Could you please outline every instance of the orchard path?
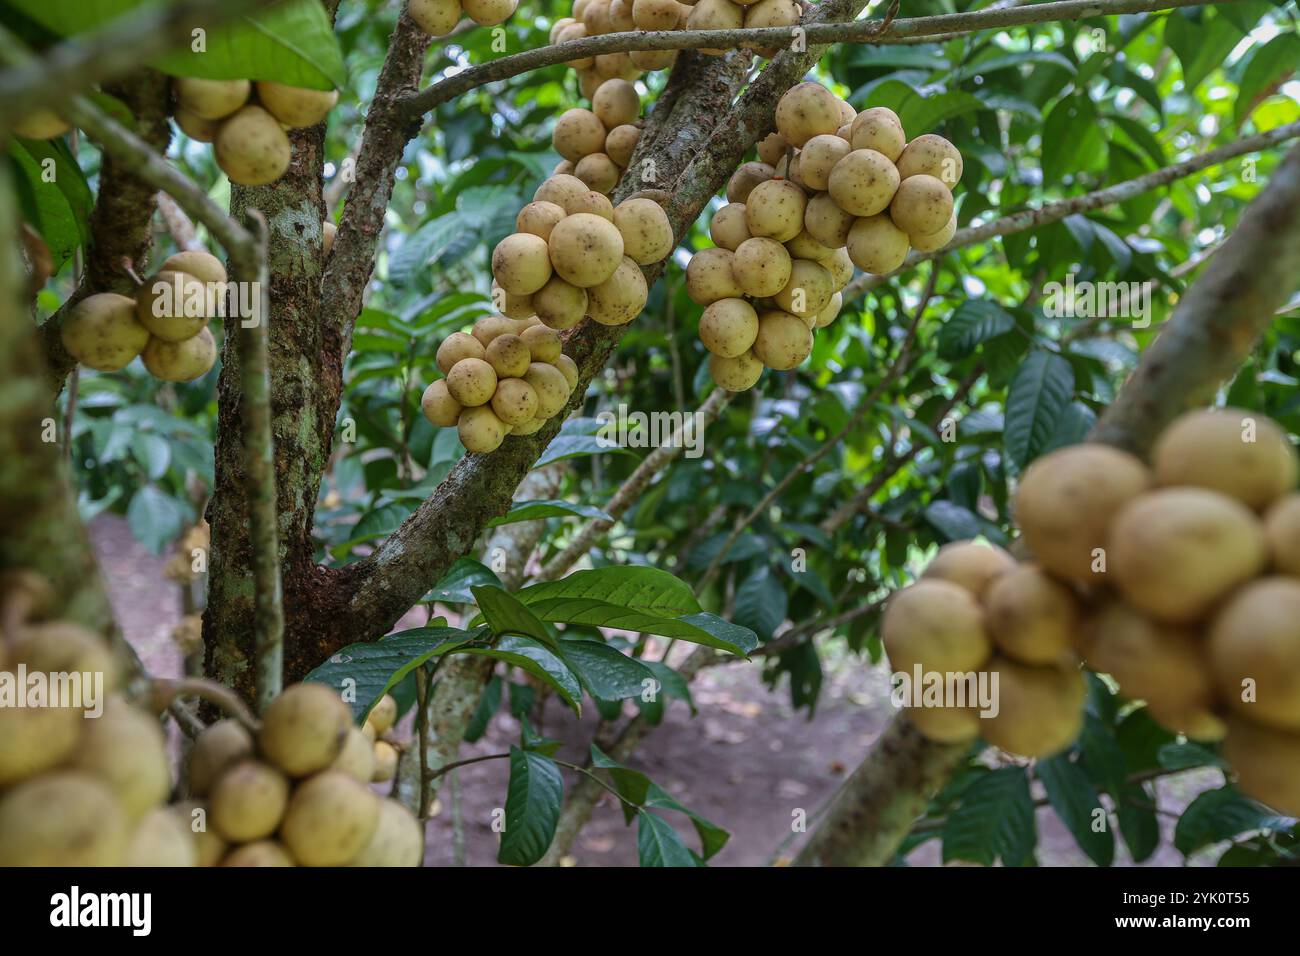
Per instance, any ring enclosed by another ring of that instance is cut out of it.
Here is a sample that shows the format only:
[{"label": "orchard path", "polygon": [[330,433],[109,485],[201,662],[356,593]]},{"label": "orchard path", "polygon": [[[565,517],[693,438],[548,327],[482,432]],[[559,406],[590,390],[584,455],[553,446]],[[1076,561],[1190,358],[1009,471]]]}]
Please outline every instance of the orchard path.
[{"label": "orchard path", "polygon": [[[758,666],[719,666],[701,675],[692,688],[699,715],[692,719],[684,703],[672,702],[662,726],[648,737],[633,763],[687,806],[732,832],[732,839],[712,863],[721,866],[765,865],[782,836],[789,833],[794,808],[805,808],[810,815],[834,792],[844,774],[858,763],[890,716],[886,672],[840,651],[824,662],[827,672],[816,716],[792,713],[785,684],[771,691],[763,684]],[[177,588],[162,576],[164,559],[152,555],[134,539],[122,518],[102,514],[91,523],[91,534],[120,624],[151,672],[163,676],[178,675],[182,662],[169,634],[181,615]],[[460,769],[460,800],[466,859],[470,865],[492,865],[497,841],[491,830],[492,809],[503,804],[508,770],[504,761],[489,761]],[[575,843],[572,860],[578,866],[636,866],[635,829],[624,828],[621,812],[608,797]],[[1049,808],[1038,812],[1040,864],[1052,866],[1090,865]],[[444,787],[428,832],[427,864],[445,865],[453,862],[452,788]],[[462,749],[465,757],[502,752],[518,739],[518,724],[503,709],[484,738]],[[582,718],[583,732],[574,734],[576,718],[553,700],[546,707],[543,731],[549,736],[588,740],[595,715]],[[1196,781],[1189,777],[1161,784],[1161,803],[1167,809],[1181,809],[1200,788],[1221,783],[1213,772]],[[1182,865],[1182,856],[1169,845],[1173,823],[1166,817],[1163,846],[1145,865]],[[912,854],[910,861],[919,866],[939,863],[938,841],[930,841]],[[699,849],[693,830],[671,815],[689,846]],[[561,751],[561,756],[578,763],[584,755],[576,744]],[[1194,863],[1213,863],[1217,852],[1194,857]],[[1132,865],[1121,849],[1116,859]]]}]

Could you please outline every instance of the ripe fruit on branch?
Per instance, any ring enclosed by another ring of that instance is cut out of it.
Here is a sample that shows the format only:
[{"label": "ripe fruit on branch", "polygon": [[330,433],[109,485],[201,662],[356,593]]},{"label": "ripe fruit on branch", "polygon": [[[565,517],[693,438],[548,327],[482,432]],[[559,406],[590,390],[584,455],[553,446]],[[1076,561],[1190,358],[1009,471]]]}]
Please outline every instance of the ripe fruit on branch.
[{"label": "ripe fruit on branch", "polygon": [[266,708],[257,742],[260,753],[291,777],[302,777],[328,767],[339,755],[351,722],[348,710],[333,690],[320,683],[300,683],[287,688]]},{"label": "ripe fruit on branch", "polygon": [[141,356],[145,368],[157,378],[165,381],[180,382],[191,381],[201,377],[209,371],[215,363],[217,353],[215,340],[210,330],[204,327],[194,337],[178,342],[169,342],[156,338],[150,339]]},{"label": "ripe fruit on branch", "polygon": [[137,318],[135,299],[114,293],[99,293],[88,297],[73,307],[59,330],[65,348],[81,364],[100,371],[115,371],[125,367],[145,349],[151,333]]},{"label": "ripe fruit on branch", "polygon": [[1182,416],[1161,434],[1153,449],[1152,460],[1156,481],[1163,486],[1192,485],[1217,491],[1235,498],[1251,508],[1260,509],[1295,488],[1300,467],[1296,452],[1283,430],[1269,419],[1244,409],[1222,408],[1193,412]]},{"label": "ripe fruit on branch", "polygon": [[62,136],[71,130],[71,125],[51,110],[39,109],[28,113],[14,121],[13,134],[19,137],[36,140],[49,140]]},{"label": "ripe fruit on branch", "polygon": [[567,217],[554,227],[547,242],[554,271],[571,284],[588,289],[601,283],[613,275],[622,260],[624,247],[622,236],[612,222],[592,214],[578,213]]},{"label": "ripe fruit on branch", "polygon": [[296,787],[287,805],[280,834],[288,850],[297,861],[306,866],[338,866],[348,864],[367,846],[378,823],[380,799],[363,783],[338,770],[327,770],[313,776]]},{"label": "ripe fruit on branch", "polygon": [[154,338],[167,342],[180,342],[191,338],[207,325],[210,312],[206,307],[207,286],[195,276],[180,271],[162,271],[146,281],[137,292],[136,314],[139,321]]},{"label": "ripe fruit on branch", "polygon": [[1016,568],[1015,559],[1003,549],[995,546],[967,541],[957,541],[943,545],[925,569],[922,577],[943,579],[962,586],[978,599],[982,598],[988,587],[995,578]]},{"label": "ripe fruit on branch", "polygon": [[247,80],[213,80],[181,76],[173,81],[173,88],[178,106],[198,119],[212,121],[221,120],[233,114],[246,104],[251,92],[251,83]]},{"label": "ripe fruit on branch", "polygon": [[979,670],[988,660],[993,648],[984,626],[984,612],[977,600],[965,588],[946,580],[924,578],[892,595],[887,602],[881,625],[881,637],[894,671],[910,672],[918,664],[924,671],[950,673]]},{"label": "ripe fruit on branch", "polygon": [[1000,656],[987,665],[989,672],[998,674],[998,714],[980,719],[981,734],[991,743],[1011,753],[1027,757],[1044,758],[1064,750],[1076,739],[1083,725],[1087,684],[1082,672],[1075,665],[1036,667],[1017,663]]},{"label": "ripe fruit on branch", "polygon": [[248,105],[223,122],[214,140],[217,162],[233,183],[248,186],[266,185],[277,180],[287,171],[291,157],[291,147],[287,136],[274,116],[260,106]]}]

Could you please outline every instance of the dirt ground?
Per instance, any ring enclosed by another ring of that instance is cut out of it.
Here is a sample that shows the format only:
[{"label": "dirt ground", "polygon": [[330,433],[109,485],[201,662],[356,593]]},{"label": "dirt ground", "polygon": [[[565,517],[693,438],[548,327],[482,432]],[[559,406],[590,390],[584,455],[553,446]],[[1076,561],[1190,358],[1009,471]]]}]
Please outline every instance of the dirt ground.
[{"label": "dirt ground", "polygon": [[[801,808],[811,818],[865,754],[891,715],[886,672],[850,656],[831,657],[818,710],[812,719],[791,710],[786,687],[770,691],[762,682],[758,665],[719,666],[703,674],[691,687],[700,714],[693,719],[684,703],[672,702],[663,724],[648,736],[632,763],[688,807],[733,833],[730,842],[710,863],[720,866],[763,866],[790,841],[792,816]],[[169,636],[181,613],[177,589],[162,577],[163,562],[136,542],[121,518],[100,515],[90,526],[123,630],[151,672],[163,676],[179,674],[182,660]],[[505,762],[493,760],[459,769],[459,787],[445,786],[428,829],[428,864],[450,864],[455,860],[457,803],[464,860],[471,865],[492,865],[498,840],[490,827],[494,810],[504,805],[508,769]],[[636,829],[624,827],[620,809],[607,796],[573,846],[572,863],[581,866],[636,866]],[[1038,811],[1039,864],[1051,866],[1091,865],[1049,808]],[[545,709],[545,734],[572,741],[561,755],[581,763],[595,718],[589,713],[580,721],[554,701]],[[503,752],[518,739],[519,727],[503,708],[484,738],[463,748],[464,757]],[[1190,775],[1161,783],[1161,807],[1176,812],[1203,787],[1220,785],[1215,773],[1197,779]],[[1165,843],[1145,865],[1182,865],[1183,858],[1169,843],[1176,816],[1164,812]],[[938,841],[930,841],[910,855],[912,865],[936,865],[940,862]],[[699,848],[694,832],[678,813],[669,816],[691,847]],[[1120,849],[1118,864],[1133,865]],[[1192,862],[1213,861],[1209,853]]]}]

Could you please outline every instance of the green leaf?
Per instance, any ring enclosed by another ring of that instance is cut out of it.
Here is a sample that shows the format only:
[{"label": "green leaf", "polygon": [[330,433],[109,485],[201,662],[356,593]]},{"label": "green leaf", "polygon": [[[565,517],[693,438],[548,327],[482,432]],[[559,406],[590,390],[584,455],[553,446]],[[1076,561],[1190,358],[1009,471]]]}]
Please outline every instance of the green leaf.
[{"label": "green leaf", "polygon": [[486,639],[489,635],[486,628],[469,631],[443,626],[410,629],[387,636],[376,642],[352,644],[341,649],[322,664],[307,674],[304,680],[323,683],[339,691],[348,703],[358,724],[362,722],[375,703],[416,669],[436,657],[461,648],[471,641]]},{"label": "green leaf", "polygon": [[364,514],[357,522],[346,541],[332,547],[331,552],[334,556],[340,558],[347,555],[358,544],[387,537],[397,530],[416,508],[416,502],[400,501],[381,505]]},{"label": "green leaf", "polygon": [[1186,856],[1215,842],[1230,839],[1245,832],[1259,830],[1287,829],[1295,823],[1291,818],[1280,816],[1241,794],[1233,786],[1225,786],[1219,789],[1202,792],[1186,807],[1175,828],[1174,846]]},{"label": "green leaf", "polygon": [[187,506],[154,485],[150,484],[138,489],[132,497],[127,509],[127,521],[133,535],[153,553],[159,554],[178,537],[187,522],[189,515]]},{"label": "green leaf", "polygon": [[1133,860],[1140,863],[1150,858],[1159,846],[1161,835],[1154,797],[1147,784],[1127,783],[1122,785],[1117,796],[1117,811],[1121,833]]},{"label": "green leaf", "polygon": [[1015,466],[1022,469],[1039,454],[1055,433],[1061,418],[1073,395],[1074,379],[1073,371],[1068,361],[1058,355],[1043,351],[1033,351],[1026,357],[1011,384],[1006,400],[1004,442],[1008,457]]},{"label": "green leaf", "polygon": [[512,746],[509,755],[510,773],[505,810],[505,824],[498,855],[498,862],[506,865],[531,866],[544,856],[553,839],[563,800],[563,781],[558,767],[552,759],[542,754]]},{"label": "green leaf", "polygon": [[658,815],[645,811],[639,814],[637,841],[639,864],[644,867],[697,867],[702,864],[689,850],[671,825]]},{"label": "green leaf", "polygon": [[[642,661],[643,666],[649,669],[659,684],[659,692],[655,700],[662,704],[664,698],[676,698],[685,701],[694,716],[697,711],[686,680],[680,673],[664,663],[657,661]],[[645,703],[638,697],[638,703]]]},{"label": "green leaf", "polygon": [[592,767],[607,771],[620,798],[626,823],[630,824],[646,800],[652,783],[644,773],[630,769],[615,761],[598,748],[594,743],[590,747]]},{"label": "green leaf", "polygon": [[546,646],[530,638],[509,636],[500,639],[492,647],[461,647],[460,652],[490,657],[518,667],[553,687],[569,707],[580,714],[582,689],[577,679],[565,664]]},{"label": "green leaf", "polygon": [[1254,49],[1242,74],[1234,107],[1234,119],[1237,126],[1241,126],[1249,116],[1261,94],[1296,71],[1300,64],[1300,36],[1293,32],[1285,32],[1279,34],[1262,46]]},{"label": "green leaf", "polygon": [[1173,771],[1187,770],[1203,767],[1212,767],[1224,769],[1227,765],[1221,756],[1203,745],[1190,741],[1167,743],[1159,748],[1157,759],[1162,768]]},{"label": "green leaf", "polygon": [[1182,67],[1185,91],[1189,93],[1215,69],[1221,66],[1243,35],[1242,31],[1227,18],[1214,15],[1205,7],[1195,19],[1182,11],[1174,11],[1165,20],[1164,40],[1178,58]]},{"label": "green leaf", "polygon": [[1103,161],[1106,150],[1106,141],[1095,107],[1086,95],[1080,93],[1062,99],[1049,112],[1043,122],[1041,155],[1044,184],[1058,189],[1070,174],[1091,169]]},{"label": "green leaf", "polygon": [[[1110,866],[1113,861],[1115,845],[1109,819],[1097,793],[1081,767],[1062,754],[1037,762],[1036,771],[1058,816],[1071,832],[1080,848],[1099,866]],[[1098,819],[1101,829],[1095,829]]]},{"label": "green leaf", "polygon": [[633,455],[632,450],[616,445],[612,445],[605,439],[593,434],[565,434],[563,432],[551,441],[533,466],[534,471],[558,461],[570,458],[604,454],[618,454]]},{"label": "green leaf", "polygon": [[788,596],[782,583],[767,566],[760,566],[746,578],[737,591],[733,616],[736,624],[750,628],[764,644],[770,640],[786,618],[788,609]]},{"label": "green leaf", "polygon": [[522,588],[516,595],[526,606],[567,598],[593,599],[667,617],[674,617],[702,610],[689,585],[673,575],[657,568],[635,565],[620,565],[590,570],[577,571],[557,581],[545,582]]},{"label": "green leaf", "polygon": [[456,561],[444,576],[422,600],[422,603],[438,602],[456,604],[472,604],[476,601],[471,589],[476,586],[488,586],[504,588],[496,574],[490,569],[472,558],[462,557]]},{"label": "green leaf", "polygon": [[24,218],[36,229],[49,248],[55,273],[77,252],[89,242],[89,220],[93,199],[83,173],[62,140],[38,141],[14,138],[9,142],[8,155],[16,172],[14,179]]},{"label": "green leaf", "polygon": [[1011,331],[1016,325],[1015,318],[994,301],[968,299],[962,302],[940,329],[937,336],[937,345],[940,356],[949,359],[959,359],[971,354],[977,346],[997,336]]},{"label": "green leaf", "polygon": [[463,740],[468,743],[473,743],[479,740],[487,730],[492,718],[500,709],[503,682],[499,676],[493,674],[484,687],[474,711],[463,733]]},{"label": "green leaf", "polygon": [[552,601],[540,601],[531,605],[531,610],[543,620],[550,622],[613,628],[680,639],[728,651],[734,654],[746,655],[758,645],[757,637],[751,630],[725,621],[707,612],[673,618],[664,617],[602,601],[576,598],[563,598]]},{"label": "green leaf", "polygon": [[488,528],[519,522],[565,516],[576,516],[592,519],[600,519],[613,523],[615,519],[604,511],[593,506],[574,503],[561,500],[535,500],[523,502],[515,502],[507,514],[493,519],[487,524]]},{"label": "green leaf", "polygon": [[644,806],[652,808],[675,810],[684,814],[690,819],[701,841],[703,859],[708,860],[723,848],[729,840],[731,833],[720,827],[686,807],[656,784],[650,782],[647,794],[644,800]]},{"label": "green leaf", "polygon": [[968,509],[949,500],[938,500],[927,506],[924,513],[926,521],[942,534],[947,541],[967,540],[983,533],[983,529],[977,516]]},{"label": "green leaf", "polygon": [[960,805],[950,813],[943,831],[943,858],[945,862],[956,859],[974,862],[991,867],[999,858],[1007,865],[1023,865],[1031,862],[1037,836],[1034,807],[1025,770],[1019,767],[1004,767],[980,776],[963,794]]},{"label": "green leaf", "polygon": [[[298,86],[322,89],[347,85],[342,55],[329,18],[319,0],[292,0],[250,13],[206,33],[204,50],[182,49],[159,58],[153,62],[162,71],[173,75],[218,79],[268,80]],[[138,7],[154,4],[158,0],[8,0],[11,4],[63,37],[95,30]]]},{"label": "green leaf", "polygon": [[555,640],[542,621],[522,602],[502,588],[488,585],[471,587],[471,589],[484,618],[496,636],[513,635],[530,637],[553,649],[557,646]]},{"label": "green leaf", "polygon": [[646,682],[655,680],[654,674],[641,662],[604,643],[590,640],[563,640],[558,643],[561,657],[593,697],[613,702],[639,696],[647,686]]}]

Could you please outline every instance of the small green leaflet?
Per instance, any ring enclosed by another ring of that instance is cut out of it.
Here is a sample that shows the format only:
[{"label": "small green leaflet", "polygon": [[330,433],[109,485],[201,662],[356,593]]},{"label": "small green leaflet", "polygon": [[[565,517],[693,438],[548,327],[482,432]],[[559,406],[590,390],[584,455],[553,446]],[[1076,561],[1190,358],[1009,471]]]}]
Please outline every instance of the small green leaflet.
[{"label": "small green leaflet", "polygon": [[519,866],[531,866],[544,856],[553,839],[563,800],[563,782],[558,765],[544,754],[511,746],[509,759],[510,773],[505,810],[505,824],[498,855],[498,863]]}]

